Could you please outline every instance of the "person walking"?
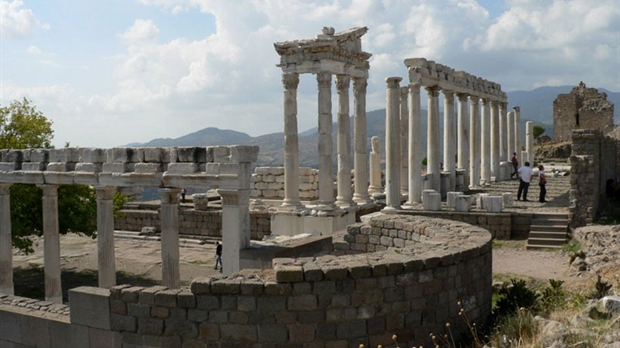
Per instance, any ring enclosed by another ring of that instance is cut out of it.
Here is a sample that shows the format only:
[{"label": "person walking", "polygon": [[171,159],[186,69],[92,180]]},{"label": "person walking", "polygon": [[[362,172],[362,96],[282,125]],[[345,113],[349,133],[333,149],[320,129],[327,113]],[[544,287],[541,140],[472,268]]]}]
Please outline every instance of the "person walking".
[{"label": "person walking", "polygon": [[518,202],[523,194],[523,201],[528,201],[527,196],[532,175],[533,175],[533,171],[530,167],[530,162],[526,161],[524,166],[520,167],[517,171],[518,178],[520,179],[520,182],[517,195]]},{"label": "person walking", "polygon": [[216,242],[216,262],[214,268],[214,269],[218,269],[218,264],[220,272],[222,272],[223,267],[222,258],[221,260],[222,254],[222,245],[220,242]]},{"label": "person walking", "polygon": [[538,178],[539,176],[539,188],[540,186],[539,202],[544,203],[546,202],[545,198],[546,192],[546,176],[544,172],[544,167],[543,165],[539,165],[538,170],[539,168]]},{"label": "person walking", "polygon": [[517,174],[518,166],[518,162],[516,154],[516,152],[513,152],[513,153],[510,160],[513,166],[513,173],[511,174],[511,178]]}]

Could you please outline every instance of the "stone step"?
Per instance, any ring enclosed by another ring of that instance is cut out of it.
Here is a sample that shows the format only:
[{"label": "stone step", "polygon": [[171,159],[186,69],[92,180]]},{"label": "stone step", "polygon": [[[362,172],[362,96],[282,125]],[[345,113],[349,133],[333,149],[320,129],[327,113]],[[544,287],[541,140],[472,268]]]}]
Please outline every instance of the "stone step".
[{"label": "stone step", "polygon": [[528,247],[531,243],[531,245],[544,245],[559,246],[561,247],[566,241],[566,239],[546,238],[531,238],[531,236],[528,240]]},{"label": "stone step", "polygon": [[567,226],[568,224],[568,219],[542,219],[534,217],[533,217],[532,221],[532,225],[541,226]]},{"label": "stone step", "polygon": [[530,230],[529,235],[529,239],[536,238],[558,239],[559,240],[564,241],[568,238],[568,233],[566,232],[560,232],[542,231],[538,231]]},{"label": "stone step", "polygon": [[566,225],[531,225],[530,228],[530,232],[534,231],[547,232],[553,232],[566,233],[568,229]]},{"label": "stone step", "polygon": [[543,245],[529,244],[526,246],[526,250],[547,250],[551,249],[552,250],[561,250],[563,246],[559,245]]}]

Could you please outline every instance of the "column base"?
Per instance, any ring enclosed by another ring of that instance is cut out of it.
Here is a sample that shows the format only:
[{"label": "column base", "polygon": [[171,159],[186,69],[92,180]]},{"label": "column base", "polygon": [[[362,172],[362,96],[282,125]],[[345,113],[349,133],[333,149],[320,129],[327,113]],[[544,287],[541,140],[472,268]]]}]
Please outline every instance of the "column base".
[{"label": "column base", "polygon": [[0,293],[10,295],[14,295],[14,286],[10,286],[6,287],[0,287]]},{"label": "column base", "polygon": [[310,212],[306,210],[304,214],[298,214],[290,212],[283,212],[279,211],[271,215],[271,230],[273,235],[281,235],[292,236],[306,233],[317,236],[333,234],[333,232],[345,229],[349,225],[355,223],[356,209],[337,209],[329,211],[314,210]]}]

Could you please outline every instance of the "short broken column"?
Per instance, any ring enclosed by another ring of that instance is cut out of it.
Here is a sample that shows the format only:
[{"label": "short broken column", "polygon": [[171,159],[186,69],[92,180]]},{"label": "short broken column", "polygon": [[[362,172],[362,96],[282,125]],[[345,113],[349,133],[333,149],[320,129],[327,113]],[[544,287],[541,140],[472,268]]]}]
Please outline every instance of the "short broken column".
[{"label": "short broken column", "polygon": [[45,184],[40,186],[43,190],[42,206],[43,214],[44,252],[45,292],[45,300],[50,302],[63,303],[62,294],[60,257],[60,243],[58,213],[58,185],[51,185]]},{"label": "short broken column", "polygon": [[459,195],[455,197],[454,207],[455,211],[462,212],[469,212],[471,209],[471,196],[467,195]]},{"label": "short broken column", "polygon": [[430,211],[437,211],[441,210],[441,195],[437,191],[430,189],[426,190],[423,190],[422,195],[423,206],[425,210]]},{"label": "short broken column", "polygon": [[449,208],[454,208],[455,206],[455,201],[456,197],[465,194],[462,192],[457,192],[451,191],[453,192],[447,192],[446,206]]},{"label": "short broken column", "polygon": [[502,202],[503,204],[502,196],[493,196],[490,195],[482,197],[482,198],[485,211],[489,213],[501,213],[502,211]]},{"label": "short broken column", "polygon": [[113,199],[115,187],[96,187],[97,199],[97,233],[98,255],[98,285],[102,288],[109,288],[116,285],[115,250],[114,233]]},{"label": "short broken column", "polygon": [[14,293],[13,270],[12,255],[11,212],[10,207],[10,188],[11,184],[0,184],[0,293],[13,295]]},{"label": "short broken column", "polygon": [[[178,215],[179,197],[180,189],[176,188],[164,188],[159,190],[161,202],[161,246],[162,268],[162,285],[172,289],[176,289],[180,288],[180,262],[179,239],[179,219]],[[225,212],[221,213],[224,217]]]},{"label": "short broken column", "polygon": [[504,192],[503,194],[502,192],[503,207],[506,208],[511,207],[513,206],[513,202],[512,193],[510,192]]},{"label": "short broken column", "polygon": [[222,223],[223,268],[224,275],[229,275],[241,269],[240,258],[240,250],[244,249],[250,246],[250,234],[245,232],[250,230],[249,205],[249,190],[230,190],[218,189],[216,192],[222,196],[222,214],[223,218]]},{"label": "short broken column", "polygon": [[381,182],[381,139],[377,136],[373,136],[371,139],[370,166],[370,184],[368,190],[368,194],[383,193],[383,188]]}]

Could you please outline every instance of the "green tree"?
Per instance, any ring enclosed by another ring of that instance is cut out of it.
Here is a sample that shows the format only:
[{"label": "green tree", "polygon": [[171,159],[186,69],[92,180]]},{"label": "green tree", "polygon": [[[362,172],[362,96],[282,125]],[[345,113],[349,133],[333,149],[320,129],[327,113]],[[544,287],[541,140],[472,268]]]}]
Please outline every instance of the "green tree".
[{"label": "green tree", "polygon": [[533,130],[533,135],[535,139],[536,139],[543,134],[544,134],[545,130],[546,129],[541,126],[537,125],[534,125]]},{"label": "green tree", "polygon": [[[7,107],[0,107],[0,148],[7,149],[43,148],[48,149],[52,148],[51,142],[53,137],[52,122],[45,117],[30,101],[25,98],[21,101],[14,101]],[[11,217],[13,243],[16,248],[26,252],[32,252],[32,242],[29,237],[33,235],[39,235],[43,234],[42,213],[42,189],[35,185],[25,184],[12,184],[10,191]],[[92,187],[81,185],[61,185],[58,190],[58,200],[59,228],[61,233],[74,232],[79,232],[96,237],[96,192]],[[126,200],[123,195],[116,193],[114,201],[116,212]]]}]

